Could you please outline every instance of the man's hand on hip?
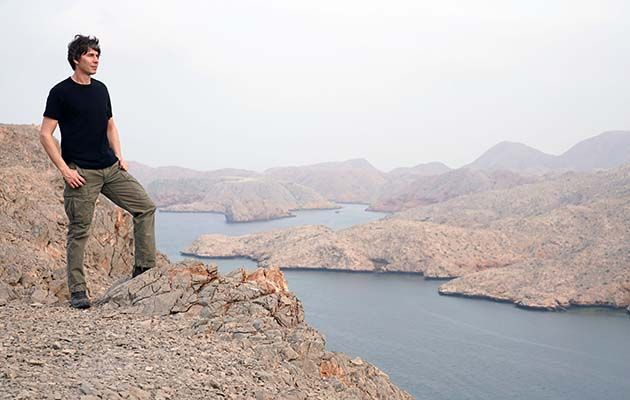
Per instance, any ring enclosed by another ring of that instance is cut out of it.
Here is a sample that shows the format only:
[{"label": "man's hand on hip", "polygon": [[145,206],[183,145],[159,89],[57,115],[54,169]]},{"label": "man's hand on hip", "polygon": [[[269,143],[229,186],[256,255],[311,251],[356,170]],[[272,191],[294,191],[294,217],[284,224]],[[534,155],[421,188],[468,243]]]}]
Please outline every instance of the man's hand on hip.
[{"label": "man's hand on hip", "polygon": [[62,174],[65,181],[73,188],[77,188],[83,186],[86,182],[85,178],[82,177],[76,170],[69,168],[64,172]]},{"label": "man's hand on hip", "polygon": [[127,162],[123,159],[119,159],[119,165],[122,170],[127,171],[128,171],[128,167]]}]

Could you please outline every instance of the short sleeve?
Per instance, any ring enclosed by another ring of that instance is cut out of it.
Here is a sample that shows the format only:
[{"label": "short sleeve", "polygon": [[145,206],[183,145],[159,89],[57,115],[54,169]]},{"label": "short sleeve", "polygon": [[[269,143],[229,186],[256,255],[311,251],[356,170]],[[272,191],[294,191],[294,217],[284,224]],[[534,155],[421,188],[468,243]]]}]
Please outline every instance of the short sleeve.
[{"label": "short sleeve", "polygon": [[109,94],[107,90],[106,89],[107,99],[107,104],[106,108],[107,116],[108,119],[112,118],[113,115],[112,110],[111,102]]},{"label": "short sleeve", "polygon": [[49,93],[46,103],[45,112],[44,110],[43,116],[56,120],[60,120],[61,118],[62,102],[60,97],[53,87]]}]

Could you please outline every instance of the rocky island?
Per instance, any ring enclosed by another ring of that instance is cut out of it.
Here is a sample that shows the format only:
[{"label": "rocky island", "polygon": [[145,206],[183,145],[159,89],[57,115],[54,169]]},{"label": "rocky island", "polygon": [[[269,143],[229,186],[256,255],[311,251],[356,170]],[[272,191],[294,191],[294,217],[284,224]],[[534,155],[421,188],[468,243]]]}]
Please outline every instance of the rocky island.
[{"label": "rocky island", "polygon": [[339,207],[308,187],[296,183],[279,181],[271,178],[258,176],[220,176],[212,178],[192,178],[172,180],[155,180],[149,184],[147,190],[158,206],[161,211],[172,212],[214,212],[224,214],[227,222],[247,222],[274,219],[293,216],[292,210],[335,209]]}]

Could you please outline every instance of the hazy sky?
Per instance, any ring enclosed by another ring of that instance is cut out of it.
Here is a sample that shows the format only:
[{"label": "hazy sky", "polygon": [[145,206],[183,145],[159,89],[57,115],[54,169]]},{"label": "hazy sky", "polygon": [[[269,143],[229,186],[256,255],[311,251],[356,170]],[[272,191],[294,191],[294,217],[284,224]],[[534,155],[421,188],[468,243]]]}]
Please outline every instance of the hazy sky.
[{"label": "hazy sky", "polygon": [[66,61],[67,44],[76,32],[98,36],[103,52],[97,78],[108,85],[125,157],[154,166],[178,165],[199,169],[233,167],[260,170],[276,166],[365,158],[381,170],[439,160],[454,168],[469,163],[491,146],[503,140],[518,141],[556,155],[577,142],[607,130],[630,130],[630,1],[527,0],[467,1],[361,1],[325,0],[168,2],[148,1],[0,1],[0,55],[0,123],[40,123],[48,90],[73,72]]}]

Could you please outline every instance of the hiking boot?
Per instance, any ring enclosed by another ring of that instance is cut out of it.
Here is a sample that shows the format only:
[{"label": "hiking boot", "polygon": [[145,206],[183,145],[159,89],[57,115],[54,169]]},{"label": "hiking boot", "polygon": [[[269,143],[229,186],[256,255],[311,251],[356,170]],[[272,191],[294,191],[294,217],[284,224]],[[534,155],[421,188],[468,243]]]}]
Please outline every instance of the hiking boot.
[{"label": "hiking boot", "polygon": [[85,291],[77,291],[79,292],[75,292],[71,293],[71,297],[70,302],[72,307],[75,308],[80,309],[84,309],[88,308],[92,305],[87,297],[87,296]]},{"label": "hiking boot", "polygon": [[132,278],[134,278],[143,273],[149,270],[151,268],[144,268],[136,266],[135,265],[132,274]]}]

